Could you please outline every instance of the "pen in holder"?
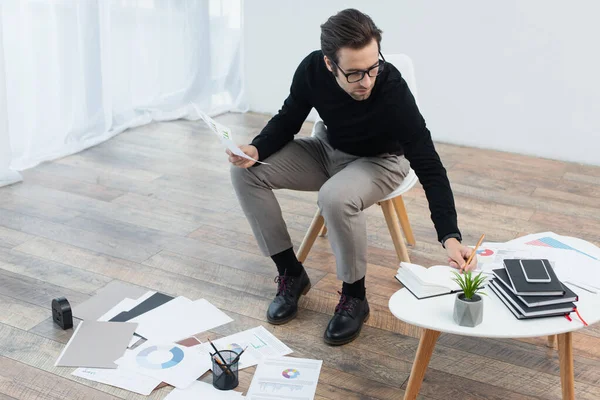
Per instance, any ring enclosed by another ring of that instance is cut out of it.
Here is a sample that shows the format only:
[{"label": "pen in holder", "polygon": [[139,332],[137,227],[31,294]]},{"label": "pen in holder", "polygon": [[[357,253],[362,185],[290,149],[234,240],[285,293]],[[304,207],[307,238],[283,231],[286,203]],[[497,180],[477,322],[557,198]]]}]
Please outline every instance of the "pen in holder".
[{"label": "pen in holder", "polygon": [[230,390],[236,388],[239,382],[238,377],[238,362],[239,358],[236,352],[229,350],[221,350],[214,354],[211,354],[212,360],[213,386],[218,389],[223,390]]}]

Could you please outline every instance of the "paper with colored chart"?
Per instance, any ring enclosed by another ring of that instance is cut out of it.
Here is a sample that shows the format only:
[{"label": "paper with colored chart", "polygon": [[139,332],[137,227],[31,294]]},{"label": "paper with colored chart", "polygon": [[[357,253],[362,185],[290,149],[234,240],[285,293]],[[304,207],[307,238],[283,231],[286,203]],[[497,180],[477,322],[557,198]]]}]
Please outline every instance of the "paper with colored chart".
[{"label": "paper with colored chart", "polygon": [[194,106],[197,112],[204,122],[208,125],[211,130],[219,139],[222,144],[234,154],[243,158],[257,162],[263,164],[268,164],[252,158],[247,155],[237,146],[233,140],[232,131],[227,127],[215,121],[207,115],[198,110],[198,108]]},{"label": "paper with colored chart", "polygon": [[209,370],[210,370],[212,362],[208,352],[202,352],[195,348],[191,348],[172,343],[161,343],[148,341],[133,350],[127,350],[124,356],[115,362],[118,366],[135,373],[144,375],[166,383],[181,389],[187,388],[197,379]]},{"label": "paper with colored chart", "polygon": [[578,287],[592,293],[600,293],[600,262],[593,257],[598,254],[591,248],[586,248],[584,252],[575,248],[571,249],[564,248],[569,241],[561,238],[563,245],[541,245],[537,243],[543,239],[550,243],[554,243],[557,238],[543,235],[530,235],[523,240],[510,241],[505,243],[483,243],[477,251],[478,263],[478,268],[488,273],[493,269],[504,268],[503,259],[548,259],[556,274],[561,281]]},{"label": "paper with colored chart", "polygon": [[600,261],[600,248],[588,242],[581,239],[567,236],[559,235],[553,232],[544,232],[540,233],[532,234],[517,238],[507,242],[507,244],[516,245],[525,245],[535,247],[558,249],[573,251],[594,260]]},{"label": "paper with colored chart", "polygon": [[[231,350],[239,354],[244,349],[246,349],[240,358],[238,366],[239,370],[256,365],[267,357],[274,357],[283,356],[292,353],[292,350],[262,326],[260,326],[215,340],[210,339],[218,350]],[[194,348],[197,348],[204,352],[208,351],[214,354],[214,350],[208,342]]]},{"label": "paper with colored chart", "polygon": [[280,400],[295,400],[299,399],[308,400],[314,399],[322,365],[322,361],[310,359],[287,357],[279,357],[275,358],[265,358],[258,366],[245,399],[252,400],[277,399]]}]

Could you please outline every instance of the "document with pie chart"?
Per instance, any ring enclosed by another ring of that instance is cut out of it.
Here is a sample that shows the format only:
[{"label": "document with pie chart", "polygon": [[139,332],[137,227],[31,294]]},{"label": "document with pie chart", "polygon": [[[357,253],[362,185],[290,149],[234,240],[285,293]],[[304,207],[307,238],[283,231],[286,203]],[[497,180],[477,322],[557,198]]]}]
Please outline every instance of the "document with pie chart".
[{"label": "document with pie chart", "polygon": [[203,352],[173,343],[168,343],[152,342],[148,341],[133,350],[127,350],[124,356],[117,360],[116,364],[133,372],[155,378],[181,389],[185,389],[212,367],[210,355]]},{"label": "document with pie chart", "polygon": [[290,357],[270,357],[262,360],[258,365],[246,397],[247,400],[262,400],[266,399],[291,400],[310,400],[314,399],[322,365],[322,360],[309,359]]}]

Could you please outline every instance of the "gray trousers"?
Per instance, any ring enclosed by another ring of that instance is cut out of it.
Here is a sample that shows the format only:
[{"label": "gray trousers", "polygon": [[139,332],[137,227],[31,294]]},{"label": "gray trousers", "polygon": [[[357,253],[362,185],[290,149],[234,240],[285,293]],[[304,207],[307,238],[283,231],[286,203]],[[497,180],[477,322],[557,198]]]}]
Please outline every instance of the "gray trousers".
[{"label": "gray trousers", "polygon": [[318,205],[325,220],[331,246],[336,259],[337,278],[349,284],[365,277],[367,262],[367,244],[366,217],[362,211],[386,196],[398,187],[409,172],[410,164],[405,157],[386,153],[376,157],[357,157],[332,148],[326,138],[326,129],[322,122],[318,122],[315,128],[315,136],[307,138],[297,138],[265,160],[269,165],[259,164],[247,169],[231,166],[232,183],[239,201],[252,229],[260,249],[265,256],[271,256],[292,247],[292,242],[282,215],[281,209],[272,189],[286,189],[302,191],[318,191]]}]

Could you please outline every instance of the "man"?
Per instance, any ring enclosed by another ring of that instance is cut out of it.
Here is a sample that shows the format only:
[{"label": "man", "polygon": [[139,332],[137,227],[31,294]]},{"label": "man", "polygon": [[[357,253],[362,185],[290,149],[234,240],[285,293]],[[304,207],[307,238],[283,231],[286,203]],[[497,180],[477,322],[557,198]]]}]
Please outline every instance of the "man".
[{"label": "man", "polygon": [[[282,107],[250,144],[241,146],[243,152],[253,158],[269,164],[258,164],[228,152],[233,186],[262,252],[273,259],[278,269],[277,293],[267,312],[267,320],[273,324],[285,323],[296,317],[298,299],[310,289],[310,280],[303,266],[297,259],[273,189],[318,191],[318,205],[326,222],[329,239],[336,259],[337,277],[343,281],[340,302],[324,333],[325,342],[332,345],[346,344],[356,338],[369,314],[365,285],[367,243],[365,215],[362,211],[390,193],[400,185],[412,166],[425,190],[438,239],[447,252],[450,264],[456,268],[471,269],[473,265],[464,265],[472,250],[462,245],[453,196],[445,170],[435,149],[429,132],[406,83],[397,69],[383,59],[380,52],[381,32],[367,15],[353,9],[347,9],[329,18],[321,27],[321,50],[312,52],[301,62],[294,75],[289,94]],[[316,137],[294,139],[313,106],[324,122],[318,124]]]}]

